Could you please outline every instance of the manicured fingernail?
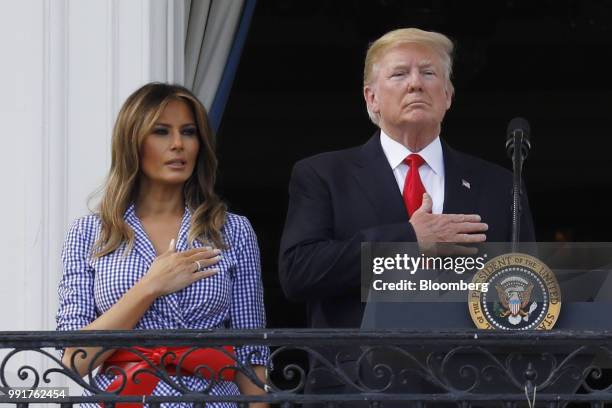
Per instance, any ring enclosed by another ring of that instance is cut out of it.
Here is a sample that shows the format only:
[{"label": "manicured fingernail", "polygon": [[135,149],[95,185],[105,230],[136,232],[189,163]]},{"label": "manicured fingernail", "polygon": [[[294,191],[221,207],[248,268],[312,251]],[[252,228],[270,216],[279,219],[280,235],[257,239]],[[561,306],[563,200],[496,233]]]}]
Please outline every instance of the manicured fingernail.
[{"label": "manicured fingernail", "polygon": [[213,253],[218,254],[222,253],[221,252],[221,250],[219,249],[214,249]]}]

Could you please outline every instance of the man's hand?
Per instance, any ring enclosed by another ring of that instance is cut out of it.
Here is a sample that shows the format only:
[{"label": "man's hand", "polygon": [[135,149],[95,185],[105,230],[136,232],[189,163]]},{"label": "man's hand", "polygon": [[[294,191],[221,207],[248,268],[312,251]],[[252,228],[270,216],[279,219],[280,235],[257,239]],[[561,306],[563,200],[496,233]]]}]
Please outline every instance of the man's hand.
[{"label": "man's hand", "polygon": [[432,214],[432,198],[425,192],[421,207],[414,212],[409,221],[412,225],[416,235],[419,246],[424,252],[428,252],[432,250],[436,244],[445,242],[463,244],[474,243],[478,243],[486,241],[486,235],[483,233],[488,230],[488,224],[480,222],[482,218],[476,214]]}]

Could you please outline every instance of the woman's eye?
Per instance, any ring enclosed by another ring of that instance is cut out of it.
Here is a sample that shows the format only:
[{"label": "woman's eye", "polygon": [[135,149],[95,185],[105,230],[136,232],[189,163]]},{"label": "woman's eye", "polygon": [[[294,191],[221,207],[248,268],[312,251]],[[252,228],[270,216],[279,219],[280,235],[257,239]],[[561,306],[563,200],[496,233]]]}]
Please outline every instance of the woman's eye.
[{"label": "woman's eye", "polygon": [[189,136],[196,136],[197,134],[197,129],[195,128],[185,128],[187,129],[183,129],[183,134]]},{"label": "woman's eye", "polygon": [[153,133],[153,134],[158,135],[167,135],[168,133],[168,129],[159,127],[161,128],[154,128]]}]

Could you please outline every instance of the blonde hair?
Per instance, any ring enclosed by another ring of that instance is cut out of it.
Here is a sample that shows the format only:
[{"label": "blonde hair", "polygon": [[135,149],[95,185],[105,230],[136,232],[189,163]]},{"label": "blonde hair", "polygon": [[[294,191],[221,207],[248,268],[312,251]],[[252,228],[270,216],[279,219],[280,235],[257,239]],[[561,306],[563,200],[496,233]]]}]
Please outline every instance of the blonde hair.
[{"label": "blonde hair", "polygon": [[191,224],[188,235],[189,244],[196,239],[221,248],[225,246],[220,232],[225,222],[226,206],[214,192],[217,164],[214,148],[213,135],[205,108],[195,95],[182,86],[159,83],[148,83],[130,95],[120,110],[113,130],[111,167],[104,186],[101,200],[97,211],[101,221],[101,232],[94,246],[93,256],[101,257],[116,250],[123,242],[127,242],[127,253],[134,248],[134,231],[124,220],[124,214],[129,206],[137,197],[141,172],[140,165],[140,154],[143,140],[152,130],[160,115],[170,101],[177,100],[186,103],[192,111],[197,127],[200,144],[195,169],[183,187],[185,204],[192,213]]},{"label": "blonde hair", "polygon": [[[438,53],[443,64],[444,72],[448,90],[452,95],[455,91],[451,81],[452,69],[452,56],[454,48],[452,41],[444,35],[436,32],[426,31],[415,28],[404,28],[391,31],[371,43],[367,50],[364,67],[363,82],[364,87],[370,85],[373,80],[374,73],[377,64],[389,50],[401,44],[415,44],[422,45],[429,48]],[[378,115],[371,111],[366,103],[368,114],[373,123],[378,124]]]}]

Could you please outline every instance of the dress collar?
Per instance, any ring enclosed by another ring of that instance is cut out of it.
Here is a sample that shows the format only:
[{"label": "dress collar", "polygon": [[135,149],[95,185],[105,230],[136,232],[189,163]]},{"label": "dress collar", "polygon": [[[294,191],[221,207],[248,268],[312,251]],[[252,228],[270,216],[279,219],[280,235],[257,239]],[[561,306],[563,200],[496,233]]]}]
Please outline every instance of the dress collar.
[{"label": "dress collar", "polygon": [[[124,219],[129,226],[134,230],[135,236],[135,240],[134,247],[142,257],[146,259],[150,263],[152,263],[156,255],[155,249],[142,224],[136,213],[134,201],[128,207],[124,214]],[[191,212],[187,206],[185,206],[184,212],[178,234],[176,244],[177,251],[186,251],[190,246],[187,241],[188,233],[191,223]]]}]

